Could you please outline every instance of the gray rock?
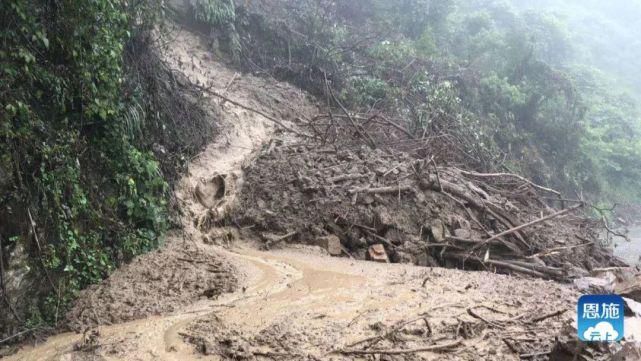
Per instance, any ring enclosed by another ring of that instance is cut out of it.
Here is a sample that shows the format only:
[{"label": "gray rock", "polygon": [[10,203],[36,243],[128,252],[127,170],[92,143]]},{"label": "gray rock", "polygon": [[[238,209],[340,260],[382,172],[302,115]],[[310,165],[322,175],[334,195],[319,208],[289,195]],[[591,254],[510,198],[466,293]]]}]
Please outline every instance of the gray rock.
[{"label": "gray rock", "polygon": [[342,253],[342,247],[340,239],[335,235],[329,235],[317,239],[315,244],[328,251],[327,252],[331,255],[334,256],[340,256]]},{"label": "gray rock", "polygon": [[614,285],[612,281],[607,279],[592,277],[582,277],[574,280],[573,282],[575,286],[580,292],[587,293],[612,293]]},{"label": "gray rock", "polygon": [[436,219],[431,222],[431,223],[429,227],[432,237],[432,241],[435,243],[441,243],[445,241],[446,236],[446,232],[445,227],[443,223],[440,219]]}]

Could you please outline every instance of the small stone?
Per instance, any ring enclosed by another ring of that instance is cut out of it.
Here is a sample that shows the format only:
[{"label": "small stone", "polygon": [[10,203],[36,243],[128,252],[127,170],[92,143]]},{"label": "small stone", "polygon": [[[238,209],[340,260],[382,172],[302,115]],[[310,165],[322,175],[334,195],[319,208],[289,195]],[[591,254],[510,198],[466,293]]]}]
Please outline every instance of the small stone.
[{"label": "small stone", "polygon": [[641,275],[637,275],[635,278],[627,280],[617,283],[614,289],[615,293],[620,295],[631,299],[638,302],[641,302]]},{"label": "small stone", "polygon": [[438,262],[431,256],[426,252],[422,252],[416,255],[416,263],[414,263],[418,266],[425,267],[434,267],[438,266]]},{"label": "small stone", "polygon": [[386,207],[378,206],[375,210],[376,221],[378,226],[392,226],[394,223],[393,218]]},{"label": "small stone", "polygon": [[342,247],[340,239],[335,235],[329,235],[317,239],[316,244],[327,251],[330,255],[335,256],[340,256],[342,253]]},{"label": "small stone", "polygon": [[472,238],[471,237],[471,231],[468,229],[459,228],[459,229],[454,230],[454,235],[459,238],[468,239]]},{"label": "small stone", "polygon": [[360,198],[361,203],[366,204],[364,205],[369,205],[375,202],[375,200],[371,195],[367,194],[361,197]]},{"label": "small stone", "polygon": [[373,244],[375,245],[371,245],[368,249],[368,259],[375,262],[385,263],[389,263],[389,259],[385,250],[384,246],[381,244]]}]

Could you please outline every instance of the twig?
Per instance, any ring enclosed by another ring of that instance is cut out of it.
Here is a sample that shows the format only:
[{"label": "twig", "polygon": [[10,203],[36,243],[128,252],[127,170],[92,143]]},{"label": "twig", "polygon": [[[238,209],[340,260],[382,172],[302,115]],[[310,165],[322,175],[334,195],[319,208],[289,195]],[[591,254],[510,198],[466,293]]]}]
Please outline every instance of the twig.
[{"label": "twig", "polygon": [[40,327],[34,327],[36,328],[32,328],[25,330],[24,330],[8,337],[4,339],[0,340],[0,344],[2,344],[10,340],[20,336],[27,333],[32,332],[38,329]]},{"label": "twig", "polygon": [[561,197],[561,193],[553,189],[545,187],[538,185],[523,177],[515,174],[509,173],[481,173],[466,171],[456,168],[461,174],[479,177],[509,177],[516,178],[530,185],[535,188],[554,194]]},{"label": "twig", "polygon": [[294,232],[290,232],[284,235],[278,236],[275,238],[269,239],[271,238],[265,237],[267,240],[266,247],[270,247],[284,240],[297,234],[299,232],[297,231],[292,231]]},{"label": "twig", "polygon": [[508,339],[504,338],[502,338],[502,340],[514,354],[519,354],[519,352],[513,344],[508,341]]},{"label": "twig", "polygon": [[529,259],[549,255],[553,253],[565,250],[569,250],[586,246],[595,244],[593,243],[595,242],[588,242],[577,245],[551,248],[541,252],[532,255],[527,257]]},{"label": "twig", "polygon": [[343,174],[345,175],[341,175],[334,177],[330,178],[327,180],[331,183],[335,183],[343,181],[360,179],[362,178],[366,178],[369,176],[365,174]]},{"label": "twig", "polygon": [[379,240],[387,245],[391,248],[396,248],[396,246],[390,242],[390,241],[385,238],[378,235],[377,234],[366,229],[364,229],[366,233],[370,234],[370,235]]},{"label": "twig", "polygon": [[364,139],[368,141],[371,148],[374,149],[376,148],[376,144],[369,134],[363,129],[359,126],[358,126],[353,118],[342,104],[336,97],[331,87],[328,86],[329,91],[332,98],[336,104],[338,104],[341,109],[348,118],[359,136]]},{"label": "twig", "polygon": [[360,355],[383,354],[391,355],[406,354],[422,352],[427,352],[442,351],[451,349],[462,344],[462,340],[460,339],[447,343],[439,344],[423,347],[407,349],[390,349],[368,350],[340,350],[336,352],[346,354]]},{"label": "twig", "polygon": [[42,260],[42,250],[36,228],[36,224],[33,218],[29,208],[27,208],[27,212],[30,223],[31,232],[32,232],[38,249],[39,255],[40,260],[46,276],[50,284],[53,289],[57,289],[54,285],[53,279],[51,277],[49,273],[45,264],[44,260]]},{"label": "twig", "polygon": [[211,87],[205,87],[197,84],[193,84],[195,87],[212,95],[220,98],[232,104],[249,111],[256,113],[273,122],[281,127],[286,130],[301,136],[308,138],[312,138],[313,137],[307,134],[301,133],[285,125],[280,121],[269,115],[259,110],[255,109],[236,101],[229,98],[211,89]]},{"label": "twig", "polygon": [[579,208],[583,207],[583,203],[571,207],[540,218],[535,220],[507,230],[491,237],[485,240],[481,243],[473,247],[472,250],[474,250],[491,241],[499,238],[513,233],[523,229],[543,222],[550,219],[566,214],[575,210]]},{"label": "twig", "polygon": [[[469,195],[464,188],[441,179],[441,185],[439,186],[436,181],[436,177],[430,176],[428,181],[421,180],[418,185],[440,192],[442,187],[444,191],[461,198],[466,201],[472,206],[478,210],[487,212],[508,228],[514,227],[514,225],[508,220],[492,209],[489,205],[482,201]],[[518,255],[522,255],[523,253],[521,249],[512,243],[505,240],[500,240],[503,244]],[[515,235],[518,239],[525,247],[529,248],[529,246],[525,240],[518,231],[514,231]]]},{"label": "twig", "polygon": [[239,74],[236,71],[233,75],[233,76],[229,82],[228,82],[224,88],[224,91],[227,92],[229,88],[234,82],[237,78]]},{"label": "twig", "polygon": [[549,350],[551,351],[546,351],[533,353],[521,354],[518,356],[521,358],[529,358],[548,355],[553,351]]},{"label": "twig", "polygon": [[472,309],[475,307],[471,307],[466,310],[469,315],[482,321],[488,324],[489,325],[499,328],[503,328],[505,327],[496,322],[488,320],[483,317],[477,313]]},{"label": "twig", "polygon": [[383,120],[390,125],[400,131],[407,135],[410,139],[415,139],[415,138],[412,133],[410,133],[407,129],[388,119],[385,116],[378,114],[373,117],[377,117]]},{"label": "twig", "polygon": [[538,271],[505,262],[494,260],[489,260],[485,261],[477,257],[467,254],[451,253],[447,253],[443,256],[461,260],[466,261],[470,259],[484,265],[484,264],[488,264],[509,269],[517,272],[527,274],[536,277],[545,279],[547,275]]},{"label": "twig", "polygon": [[559,309],[557,311],[540,316],[535,318],[530,321],[532,323],[536,323],[552,317],[559,316],[567,312],[567,309]]},{"label": "twig", "polygon": [[373,188],[355,188],[348,191],[351,194],[357,193],[376,194],[384,194],[402,192],[409,191],[413,188],[408,185],[400,185],[398,186],[393,186]]}]

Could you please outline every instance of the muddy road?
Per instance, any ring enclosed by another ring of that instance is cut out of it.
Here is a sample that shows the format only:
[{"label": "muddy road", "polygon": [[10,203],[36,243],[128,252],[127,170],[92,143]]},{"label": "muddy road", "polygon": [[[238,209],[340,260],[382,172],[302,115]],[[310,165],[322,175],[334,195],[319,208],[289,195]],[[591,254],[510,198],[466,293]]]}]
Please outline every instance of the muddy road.
[{"label": "muddy road", "polygon": [[[377,328],[425,317],[427,321],[409,325],[401,334],[404,351],[427,345],[461,343],[446,352],[420,352],[407,355],[408,359],[455,359],[471,360],[481,356],[491,359],[519,359],[505,344],[504,338],[514,339],[513,343],[527,353],[527,346],[540,347],[539,335],[558,333],[563,323],[557,318],[531,324],[532,319],[546,312],[543,305],[553,310],[572,308],[575,295],[571,290],[547,281],[518,279],[506,276],[444,269],[428,269],[404,265],[390,265],[334,258],[325,255],[318,249],[306,248],[261,252],[248,245],[229,251],[202,245],[202,252],[213,252],[232,260],[244,284],[237,292],[225,295],[216,300],[201,300],[170,315],[153,317],[121,324],[97,327],[87,334],[64,334],[53,337],[42,345],[22,351],[9,360],[122,359],[135,360],[254,359],[358,359],[366,357],[337,352],[377,334]],[[380,340],[380,347],[394,348],[389,340]],[[559,319],[567,321],[573,316],[571,311]]]},{"label": "muddy road", "polygon": [[[260,252],[252,240],[234,238],[234,230],[211,227],[234,206],[237,191],[243,184],[242,169],[265,144],[286,134],[276,132],[273,122],[261,115],[215,97],[208,97],[209,104],[223,132],[203,153],[193,160],[177,192],[183,211],[183,230],[169,236],[162,250],[137,258],[135,267],[123,267],[102,284],[85,291],[70,314],[70,322],[80,332],[57,335],[38,345],[25,347],[6,360],[253,360],[340,360],[365,359],[424,360],[518,360],[520,356],[551,349],[555,338],[574,318],[574,308],[578,294],[568,286],[548,281],[478,272],[378,263],[331,257],[319,248],[300,246]],[[268,79],[236,74],[216,61],[199,38],[183,29],[179,31],[168,48],[167,61],[191,80],[272,117],[286,121],[300,114],[313,114],[315,108],[308,96],[292,86]],[[231,281],[236,283],[235,291],[226,293],[224,288],[210,295],[201,285],[217,279],[221,288]],[[200,275],[186,283],[187,275],[201,271]]]}]

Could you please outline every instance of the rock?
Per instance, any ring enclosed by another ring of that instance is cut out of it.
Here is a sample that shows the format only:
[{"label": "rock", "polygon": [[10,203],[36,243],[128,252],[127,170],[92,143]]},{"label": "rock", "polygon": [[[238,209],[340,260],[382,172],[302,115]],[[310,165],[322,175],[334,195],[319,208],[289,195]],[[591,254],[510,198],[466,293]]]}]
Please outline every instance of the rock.
[{"label": "rock", "polygon": [[365,195],[359,198],[359,199],[362,204],[369,205],[375,202],[375,200],[373,196],[369,195]]},{"label": "rock", "polygon": [[472,235],[470,230],[469,229],[459,228],[454,231],[454,236],[465,239],[471,239]]},{"label": "rock", "polygon": [[393,244],[398,246],[403,244],[407,241],[407,237],[405,234],[398,230],[394,228],[390,228],[385,234],[385,238],[391,242]]},{"label": "rock", "polygon": [[224,197],[226,192],[226,185],[225,183],[226,175],[216,175],[207,180],[203,179],[197,184],[194,190],[194,196],[202,206],[210,209],[216,207]]},{"label": "rock", "polygon": [[389,259],[385,250],[384,246],[381,244],[374,244],[374,245],[369,246],[367,255],[369,260],[376,262],[385,263],[389,263]]},{"label": "rock", "polygon": [[432,241],[435,243],[441,243],[445,241],[446,234],[445,227],[443,223],[440,219],[436,219],[431,222],[431,223],[429,228],[432,236]]},{"label": "rock", "polygon": [[438,266],[438,262],[431,256],[426,252],[424,251],[416,255],[416,261],[415,265],[425,267],[436,267]]},{"label": "rock", "polygon": [[377,226],[391,226],[395,223],[394,222],[392,215],[389,213],[388,209],[382,206],[377,206],[374,211],[374,212],[376,219]]},{"label": "rock", "polygon": [[614,356],[613,354],[612,360],[614,361],[641,360],[641,343],[635,342],[627,342]]},{"label": "rock", "polygon": [[335,235],[329,235],[317,239],[316,244],[327,251],[330,255],[335,256],[340,256],[342,253],[342,247],[340,239]]},{"label": "rock", "polygon": [[635,301],[628,298],[623,297],[623,298],[625,305],[625,315],[635,316],[637,317],[641,317],[641,303]]},{"label": "rock", "polygon": [[618,283],[616,285],[614,288],[615,293],[638,302],[641,302],[641,275],[636,275],[635,277]]},{"label": "rock", "polygon": [[592,277],[582,277],[574,280],[573,282],[576,288],[583,293],[604,294],[612,293],[614,285],[612,281],[607,279]]}]

